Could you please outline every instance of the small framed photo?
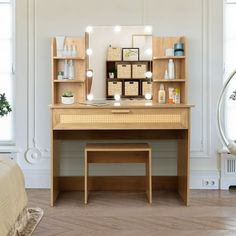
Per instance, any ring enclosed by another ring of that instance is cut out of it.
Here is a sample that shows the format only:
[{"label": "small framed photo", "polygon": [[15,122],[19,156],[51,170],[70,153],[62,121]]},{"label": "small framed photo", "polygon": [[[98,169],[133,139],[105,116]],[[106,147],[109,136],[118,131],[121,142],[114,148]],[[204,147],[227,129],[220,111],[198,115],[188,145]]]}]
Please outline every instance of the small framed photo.
[{"label": "small framed photo", "polygon": [[122,48],[122,60],[125,61],[138,61],[139,59],[139,48]]}]

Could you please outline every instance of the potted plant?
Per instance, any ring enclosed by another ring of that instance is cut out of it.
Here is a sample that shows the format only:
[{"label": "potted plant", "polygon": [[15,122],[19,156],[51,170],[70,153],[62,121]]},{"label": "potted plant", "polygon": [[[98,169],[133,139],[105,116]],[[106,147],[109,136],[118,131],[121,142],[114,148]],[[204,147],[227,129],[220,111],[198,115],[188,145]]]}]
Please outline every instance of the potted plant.
[{"label": "potted plant", "polygon": [[68,104],[66,105],[70,104],[73,104],[74,102],[74,96],[72,92],[72,91],[67,90],[62,94],[61,101],[63,104]]},{"label": "potted plant", "polygon": [[11,107],[6,98],[5,93],[1,94],[0,95],[0,117],[2,117],[6,115],[10,112],[12,111]]}]

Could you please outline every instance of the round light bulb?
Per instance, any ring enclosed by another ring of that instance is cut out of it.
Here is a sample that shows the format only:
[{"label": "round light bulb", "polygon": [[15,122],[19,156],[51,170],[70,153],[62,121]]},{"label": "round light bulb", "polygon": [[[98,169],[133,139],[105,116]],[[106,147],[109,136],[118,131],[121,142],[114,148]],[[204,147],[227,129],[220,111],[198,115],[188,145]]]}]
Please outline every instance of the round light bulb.
[{"label": "round light bulb", "polygon": [[92,55],[93,52],[91,48],[89,48],[86,50],[86,54],[89,56]]},{"label": "round light bulb", "polygon": [[120,32],[121,30],[121,26],[118,25],[114,27],[114,32]]},{"label": "round light bulb", "polygon": [[147,71],[145,74],[146,78],[151,78],[152,76],[152,72],[151,71]]},{"label": "round light bulb", "polygon": [[149,48],[145,50],[145,54],[150,56],[151,54],[152,56],[152,49]]},{"label": "round light bulb", "polygon": [[88,70],[86,74],[88,76],[86,77],[90,77],[89,78],[93,76],[93,71],[92,70]]},{"label": "round light bulb", "polygon": [[151,93],[146,93],[145,96],[146,101],[147,100],[151,100],[152,96]]},{"label": "round light bulb", "polygon": [[148,25],[147,26],[146,25],[144,29],[145,33],[152,33],[152,26]]},{"label": "round light bulb", "polygon": [[87,25],[86,30],[87,33],[91,33],[93,31],[93,27],[92,26],[88,26]]},{"label": "round light bulb", "polygon": [[88,101],[92,101],[94,99],[94,95],[93,94],[89,94],[88,93],[87,98]]},{"label": "round light bulb", "polygon": [[120,94],[115,94],[114,97],[115,100],[118,101],[119,101],[121,97]]}]

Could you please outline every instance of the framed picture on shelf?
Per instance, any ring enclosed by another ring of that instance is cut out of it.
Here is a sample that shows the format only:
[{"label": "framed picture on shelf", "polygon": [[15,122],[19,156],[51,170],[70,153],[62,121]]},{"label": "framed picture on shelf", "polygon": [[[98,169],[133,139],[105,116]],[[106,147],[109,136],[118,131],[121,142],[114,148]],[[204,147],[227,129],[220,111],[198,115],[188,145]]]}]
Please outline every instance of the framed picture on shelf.
[{"label": "framed picture on shelf", "polygon": [[122,60],[125,61],[138,61],[139,59],[139,48],[122,48]]},{"label": "framed picture on shelf", "polygon": [[137,48],[139,48],[139,60],[152,60],[152,35],[149,35],[141,34],[139,35],[132,35],[132,47]]}]

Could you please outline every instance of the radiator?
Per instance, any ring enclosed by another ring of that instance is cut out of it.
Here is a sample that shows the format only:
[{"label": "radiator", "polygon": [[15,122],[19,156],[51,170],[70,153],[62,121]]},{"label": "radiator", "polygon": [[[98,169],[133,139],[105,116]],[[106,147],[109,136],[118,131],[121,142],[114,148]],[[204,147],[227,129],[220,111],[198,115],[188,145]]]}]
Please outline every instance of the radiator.
[{"label": "radiator", "polygon": [[221,156],[221,172],[220,185],[220,189],[229,189],[230,186],[236,186],[236,156],[228,153],[222,153]]}]

